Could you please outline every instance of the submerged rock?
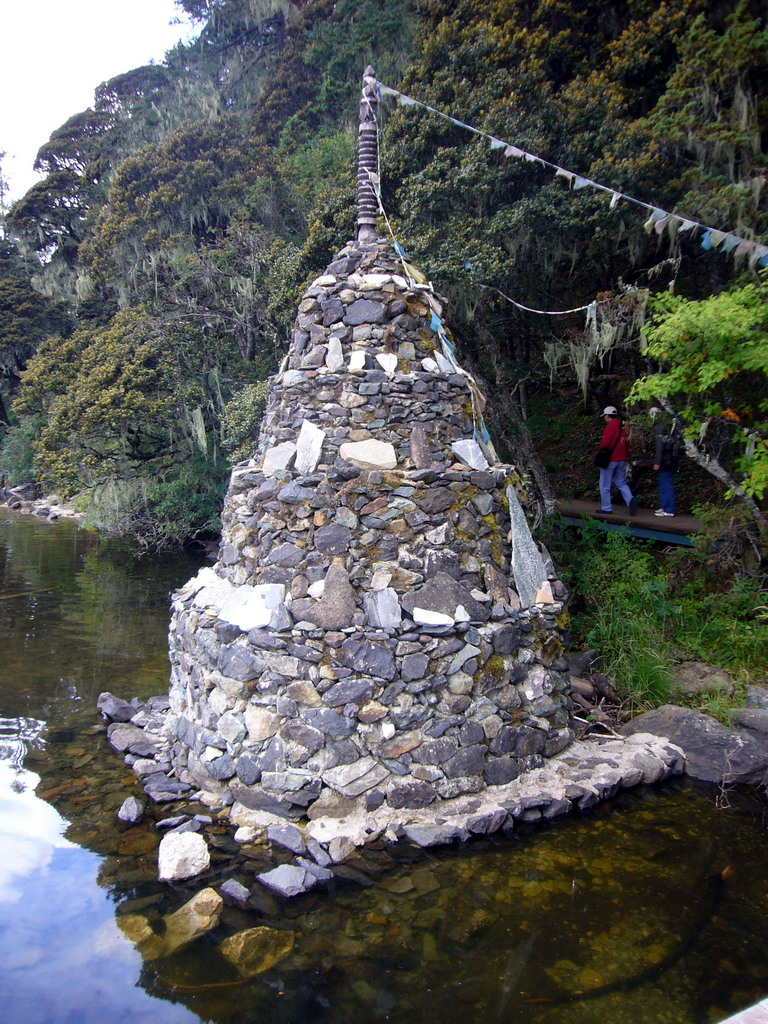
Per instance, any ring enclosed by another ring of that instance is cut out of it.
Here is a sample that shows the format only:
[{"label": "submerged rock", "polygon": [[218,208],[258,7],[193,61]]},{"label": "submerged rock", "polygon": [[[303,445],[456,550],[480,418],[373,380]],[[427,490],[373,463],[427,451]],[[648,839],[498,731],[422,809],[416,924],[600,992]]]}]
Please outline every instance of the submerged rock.
[{"label": "submerged rock", "polygon": [[129,796],[122,804],[117,812],[117,816],[120,821],[127,824],[137,824],[144,818],[144,805],[135,796]]},{"label": "submerged rock", "polygon": [[242,976],[246,978],[255,976],[266,971],[289,955],[293,950],[295,942],[295,933],[261,926],[245,930],[229,937],[222,942],[220,949],[222,955],[234,965]]}]

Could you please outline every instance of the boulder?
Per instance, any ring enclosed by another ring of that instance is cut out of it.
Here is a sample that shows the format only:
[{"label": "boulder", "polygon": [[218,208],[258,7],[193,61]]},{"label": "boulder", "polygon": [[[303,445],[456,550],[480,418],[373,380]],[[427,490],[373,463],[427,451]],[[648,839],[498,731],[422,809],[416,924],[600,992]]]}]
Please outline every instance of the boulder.
[{"label": "boulder", "polygon": [[193,877],[208,869],[210,865],[210,854],[205,839],[197,833],[186,832],[182,833],[171,833],[164,836],[160,844],[158,857],[159,877],[161,881],[175,881]]},{"label": "boulder", "polygon": [[621,732],[626,735],[646,733],[667,738],[683,750],[686,760],[686,773],[697,779],[717,783],[740,783],[763,785],[768,781],[768,737],[746,736],[697,711],[673,705],[666,705],[635,718],[621,728]]},{"label": "boulder", "polygon": [[221,954],[233,964],[244,978],[249,978],[266,971],[289,955],[294,948],[295,934],[290,931],[285,931],[259,926],[235,934],[225,939],[220,946]]},{"label": "boulder", "polygon": [[733,678],[724,670],[719,667],[696,661],[687,661],[679,664],[672,672],[673,680],[677,687],[687,694],[692,695],[700,693],[721,692],[731,696],[734,692]]}]

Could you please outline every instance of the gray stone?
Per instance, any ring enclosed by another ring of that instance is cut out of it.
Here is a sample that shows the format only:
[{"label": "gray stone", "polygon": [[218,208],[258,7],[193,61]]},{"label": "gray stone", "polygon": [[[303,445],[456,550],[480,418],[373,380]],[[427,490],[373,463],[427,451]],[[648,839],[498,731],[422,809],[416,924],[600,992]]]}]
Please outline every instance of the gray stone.
[{"label": "gray stone", "polygon": [[[732,715],[732,721],[734,726],[742,730],[745,730],[762,736],[768,738],[768,709],[737,708]],[[759,738],[756,734],[755,738]]]},{"label": "gray stone", "polygon": [[680,664],[673,670],[672,675],[675,685],[685,693],[691,695],[710,692],[722,692],[728,695],[734,694],[734,685],[732,676],[721,668],[698,661],[688,661]]},{"label": "gray stone", "polygon": [[137,709],[136,705],[121,699],[108,692],[102,692],[97,699],[97,708],[104,716],[115,722],[129,722],[136,713]]},{"label": "gray stone", "polygon": [[[317,708],[311,707],[309,708],[299,708],[299,714],[303,720],[326,735],[335,738],[343,738],[352,734],[356,727],[354,719],[347,718],[332,707]],[[348,703],[343,699],[339,704]]]},{"label": "gray stone", "polygon": [[334,563],[329,568],[325,578],[325,584],[322,597],[303,614],[306,619],[326,630],[338,630],[348,628],[352,623],[356,609],[356,598],[354,589],[350,586],[348,574],[342,566]]},{"label": "gray stone", "polygon": [[441,764],[456,754],[458,750],[458,743],[455,737],[444,737],[434,740],[426,741],[413,751],[411,755],[414,761],[421,764],[434,765]]},{"label": "gray stone", "polygon": [[460,748],[458,752],[446,761],[441,767],[448,778],[453,778],[464,776],[480,775],[484,767],[486,751],[484,746],[479,744]]},{"label": "gray stone", "polygon": [[284,825],[268,825],[267,832],[267,840],[289,850],[295,854],[305,854],[307,847],[304,838],[300,830],[296,826],[288,824]]},{"label": "gray stone", "polygon": [[236,760],[236,770],[237,776],[241,783],[247,786],[252,785],[257,782],[261,775],[261,769],[258,763],[251,756],[243,754]]},{"label": "gray stone", "polygon": [[292,505],[298,505],[312,499],[315,493],[312,489],[303,486],[294,481],[292,481],[279,491],[277,496],[278,500],[284,503]]},{"label": "gray stone", "polygon": [[217,667],[223,675],[236,680],[245,682],[260,676],[266,667],[266,663],[263,657],[242,644],[232,644],[221,649],[218,656]]},{"label": "gray stone", "polygon": [[264,456],[262,468],[263,474],[268,477],[272,477],[277,473],[287,468],[296,453],[296,445],[292,442],[287,441],[268,449]]},{"label": "gray stone", "polygon": [[144,806],[135,796],[129,796],[122,803],[116,815],[120,821],[127,824],[135,824],[141,821],[144,816]]},{"label": "gray stone", "polygon": [[350,544],[351,534],[348,528],[337,523],[332,523],[316,530],[313,538],[314,546],[324,554],[335,555],[340,555],[346,552]]},{"label": "gray stone", "polygon": [[234,759],[228,754],[224,754],[223,756],[213,759],[206,764],[207,771],[216,781],[225,781],[233,777],[236,772]]},{"label": "gray stone", "polygon": [[285,897],[292,897],[307,891],[316,883],[317,879],[302,866],[296,865],[283,864],[276,868],[256,876],[257,880],[271,890]]},{"label": "gray stone", "polygon": [[306,556],[305,550],[290,542],[286,542],[269,551],[265,559],[265,564],[278,566],[284,568],[294,568],[300,564]]},{"label": "gray stone", "polygon": [[405,825],[403,830],[407,838],[417,846],[424,848],[445,844],[455,840],[462,840],[468,837],[468,829],[454,824],[444,823],[431,825],[421,825],[415,824]]},{"label": "gray stone", "polygon": [[319,730],[297,719],[287,720],[280,729],[279,736],[284,742],[297,744],[311,752],[318,750],[324,745],[325,739],[324,734]]},{"label": "gray stone", "polygon": [[370,680],[357,677],[352,677],[334,685],[322,695],[323,703],[330,708],[338,707],[348,703],[362,700],[372,696],[373,692],[373,684]]},{"label": "gray stone", "polygon": [[402,660],[401,669],[402,679],[406,682],[410,682],[422,679],[426,676],[429,666],[429,659],[424,653],[415,653],[404,656]]},{"label": "gray stone", "polygon": [[452,443],[451,447],[454,453],[469,467],[476,470],[484,470],[488,469],[488,463],[479,444],[472,439],[467,439],[458,441]]},{"label": "gray stone", "polygon": [[439,572],[420,589],[406,594],[402,599],[401,603],[404,609],[411,614],[417,608],[454,619],[458,608],[463,608],[469,621],[486,622],[490,616],[490,610],[484,605],[475,600],[467,590],[453,578],[445,573]]},{"label": "gray stone", "polygon": [[341,445],[339,451],[340,457],[344,460],[362,468],[377,470],[386,470],[395,469],[397,465],[397,456],[393,445],[387,442],[383,442],[372,438],[372,439],[355,442],[347,442]]},{"label": "gray stone", "polygon": [[483,772],[483,777],[488,784],[496,786],[505,785],[517,778],[520,774],[520,766],[518,760],[512,757],[493,757],[486,760]]},{"label": "gray stone", "polygon": [[436,799],[437,795],[433,787],[428,783],[417,780],[405,781],[393,780],[387,787],[386,799],[389,806],[395,809],[404,808],[417,808],[426,807]]},{"label": "gray stone", "polygon": [[235,879],[227,879],[219,888],[219,892],[238,904],[243,905],[247,903],[250,896],[250,891],[243,885]]},{"label": "gray stone", "polygon": [[343,320],[347,325],[352,326],[367,324],[383,324],[386,320],[386,310],[383,304],[369,299],[357,299],[348,306]]},{"label": "gray stone", "polygon": [[532,537],[526,518],[514,487],[510,485],[505,489],[509,505],[512,537],[512,571],[515,582],[515,588],[523,607],[529,607],[536,603],[539,592],[547,581],[546,569],[539,549]]},{"label": "gray stone", "polygon": [[342,664],[358,672],[364,673],[375,678],[391,681],[397,673],[394,654],[387,646],[369,641],[362,642],[349,638],[342,645]]},{"label": "gray stone", "polygon": [[401,624],[402,614],[396,591],[389,587],[363,595],[363,604],[368,624],[375,627],[394,630]]}]

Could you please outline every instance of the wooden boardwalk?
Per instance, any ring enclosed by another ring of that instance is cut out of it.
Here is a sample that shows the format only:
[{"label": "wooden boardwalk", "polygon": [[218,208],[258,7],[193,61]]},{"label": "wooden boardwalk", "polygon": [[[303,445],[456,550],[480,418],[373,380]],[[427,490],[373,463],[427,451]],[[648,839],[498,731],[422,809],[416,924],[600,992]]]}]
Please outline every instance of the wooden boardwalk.
[{"label": "wooden boardwalk", "polygon": [[721,1022],[721,1024],[768,1024],[768,998],[757,1004],[742,1011],[732,1016]]},{"label": "wooden boardwalk", "polygon": [[566,522],[581,526],[586,518],[592,519],[604,529],[620,530],[632,536],[689,546],[693,544],[692,536],[702,529],[700,521],[690,514],[680,514],[673,517],[656,517],[653,510],[639,507],[634,516],[629,516],[629,511],[623,503],[613,505],[614,510],[611,514],[598,512],[598,500],[588,501],[576,499],[558,500],[558,509]]}]

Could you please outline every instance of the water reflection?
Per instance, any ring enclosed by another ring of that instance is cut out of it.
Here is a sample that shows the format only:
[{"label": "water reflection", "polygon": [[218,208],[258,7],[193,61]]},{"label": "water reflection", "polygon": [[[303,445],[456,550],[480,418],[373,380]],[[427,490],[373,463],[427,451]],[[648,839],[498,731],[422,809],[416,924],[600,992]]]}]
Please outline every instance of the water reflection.
[{"label": "water reflection", "polygon": [[[235,846],[227,829],[215,826],[207,832],[214,859],[208,875],[183,885],[165,886],[156,881],[157,819],[177,808],[150,808],[147,821],[131,829],[117,826],[116,811],[128,793],[141,795],[136,782],[107,744],[94,701],[103,688],[127,697],[166,689],[167,593],[194,572],[188,562],[138,563],[105,549],[71,525],[24,521],[0,526],[0,598],[0,623],[4,636],[0,720],[0,981],[4,1018],[17,1024],[209,1021],[224,1024],[313,1024],[364,1024],[380,1021],[546,1024],[711,1024],[768,992],[768,896],[765,885],[766,827],[757,804],[717,810],[712,792],[680,783],[623,796],[592,815],[459,848],[427,851],[381,845],[352,861],[333,889],[284,903],[257,889],[248,906],[227,905],[217,928],[168,957],[144,961],[127,937],[139,924],[162,936],[168,917],[200,890],[232,878],[251,888],[267,861],[264,850]],[[273,968],[246,978],[220,952],[226,938],[256,926],[293,935],[292,949]]]}]

